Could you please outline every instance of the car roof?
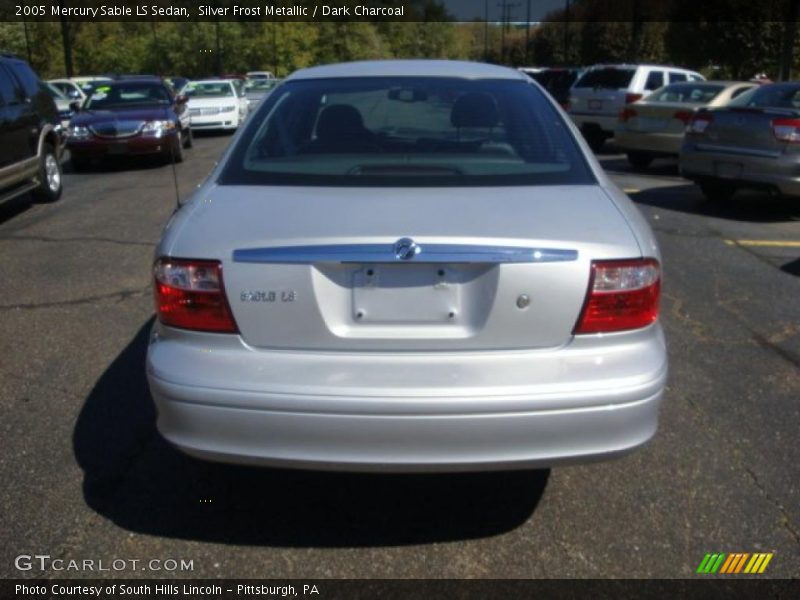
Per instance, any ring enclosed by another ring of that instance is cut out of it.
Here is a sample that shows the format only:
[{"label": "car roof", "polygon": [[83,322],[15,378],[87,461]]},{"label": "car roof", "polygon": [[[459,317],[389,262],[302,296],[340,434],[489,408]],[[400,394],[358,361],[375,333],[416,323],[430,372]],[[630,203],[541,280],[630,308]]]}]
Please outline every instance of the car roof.
[{"label": "car roof", "polygon": [[288,77],[286,81],[299,80],[333,78],[372,77],[441,77],[475,79],[504,79],[528,81],[528,76],[514,69],[476,62],[441,60],[381,60],[379,61],[363,61],[317,66],[297,71]]},{"label": "car roof", "polygon": [[671,83],[667,86],[682,86],[711,85],[715,85],[727,87],[742,85],[754,86],[758,84],[752,82],[733,80],[705,80],[703,81],[684,81]]},{"label": "car roof", "polygon": [[163,84],[164,82],[161,78],[148,76],[136,77],[132,76],[114,80],[100,82],[106,85],[118,85],[141,84],[149,83],[150,84]]},{"label": "car roof", "polygon": [[191,80],[187,83],[198,84],[214,84],[227,83],[232,84],[234,80],[225,78],[218,78],[216,79]]}]

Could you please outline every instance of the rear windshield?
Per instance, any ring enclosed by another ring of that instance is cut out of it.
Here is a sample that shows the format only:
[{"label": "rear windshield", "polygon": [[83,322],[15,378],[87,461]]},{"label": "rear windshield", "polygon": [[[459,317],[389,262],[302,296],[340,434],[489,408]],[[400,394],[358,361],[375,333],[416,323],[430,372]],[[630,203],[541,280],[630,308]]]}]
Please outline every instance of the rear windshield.
[{"label": "rear windshield", "polygon": [[588,70],[576,83],[575,88],[591,88],[622,89],[628,87],[632,79],[635,72],[635,68],[626,68],[605,67]]},{"label": "rear windshield", "polygon": [[525,81],[406,78],[346,78],[292,81],[277,88],[253,116],[226,165],[220,183],[227,184],[335,185],[358,186],[433,186],[575,184],[594,183],[593,177],[568,127],[537,88]]},{"label": "rear windshield", "polygon": [[130,84],[116,83],[114,84],[101,84],[93,91],[84,104],[84,108],[93,110],[156,105],[168,105],[172,102],[165,86],[159,83],[147,84]]},{"label": "rear windshield", "polygon": [[235,96],[234,87],[228,82],[211,82],[207,83],[191,82],[184,87],[182,93],[190,98],[214,98],[231,97]]},{"label": "rear windshield", "polygon": [[577,77],[577,70],[553,69],[530,75],[530,76],[547,89],[551,91],[567,91],[573,84]]},{"label": "rear windshield", "polygon": [[648,103],[658,102],[673,103],[709,103],[725,89],[722,85],[698,83],[699,84],[677,84],[665,86],[647,98]]},{"label": "rear windshield", "polygon": [[800,85],[794,84],[776,84],[772,85],[766,85],[742,94],[729,103],[729,106],[767,108],[779,108],[800,109]]}]

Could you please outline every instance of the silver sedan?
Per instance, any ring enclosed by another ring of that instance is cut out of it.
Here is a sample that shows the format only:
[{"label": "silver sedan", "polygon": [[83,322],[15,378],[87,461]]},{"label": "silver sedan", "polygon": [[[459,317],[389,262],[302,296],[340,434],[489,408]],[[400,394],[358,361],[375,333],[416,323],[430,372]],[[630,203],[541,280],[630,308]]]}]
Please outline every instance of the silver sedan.
[{"label": "silver sedan", "polygon": [[766,85],[741,95],[722,108],[702,110],[694,114],[688,126],[680,154],[679,167],[683,176],[698,183],[705,197],[712,202],[727,202],[738,189],[747,188],[760,189],[789,196],[800,196],[800,82],[789,82]]},{"label": "silver sedan", "polygon": [[147,375],[158,410],[158,428],[165,438],[190,455],[224,462],[349,470],[412,471],[528,468],[617,456],[642,445],[654,435],[667,372],[665,341],[658,319],[661,276],[659,252],[653,234],[631,201],[608,179],[567,117],[537,84],[517,71],[488,65],[447,61],[388,61],[321,66],[294,73],[261,103],[207,180],[168,223],[156,253],[154,280],[157,317],[147,355]]}]

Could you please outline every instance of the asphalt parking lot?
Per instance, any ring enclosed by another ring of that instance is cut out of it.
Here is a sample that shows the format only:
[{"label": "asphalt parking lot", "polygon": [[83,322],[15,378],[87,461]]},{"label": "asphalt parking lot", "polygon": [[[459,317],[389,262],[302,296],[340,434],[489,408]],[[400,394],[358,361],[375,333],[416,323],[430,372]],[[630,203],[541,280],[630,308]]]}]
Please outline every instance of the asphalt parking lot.
[{"label": "asphalt parking lot", "polygon": [[[543,471],[470,475],[385,476],[295,472],[222,466],[193,460],[170,448],[157,434],[143,368],[147,333],[153,315],[149,273],[154,245],[176,202],[171,167],[143,163],[108,166],[86,174],[66,173],[63,199],[55,205],[30,204],[25,198],[0,207],[0,349],[0,421],[2,429],[0,460],[0,576],[92,576],[86,572],[18,572],[13,561],[19,554],[43,554],[66,559],[192,559],[193,572],[118,572],[111,575],[282,578],[373,577],[518,578],[543,577],[691,577],[706,552],[775,552],[767,576],[800,577],[800,241],[800,202],[744,193],[723,209],[707,205],[696,188],[678,177],[674,162],[658,160],[647,173],[633,171],[612,147],[599,157],[621,187],[629,192],[658,234],[664,261],[663,321],[669,344],[671,371],[658,437],[646,448],[617,461]],[[229,141],[227,136],[200,136],[177,171],[180,194],[185,197],[202,180]]]}]

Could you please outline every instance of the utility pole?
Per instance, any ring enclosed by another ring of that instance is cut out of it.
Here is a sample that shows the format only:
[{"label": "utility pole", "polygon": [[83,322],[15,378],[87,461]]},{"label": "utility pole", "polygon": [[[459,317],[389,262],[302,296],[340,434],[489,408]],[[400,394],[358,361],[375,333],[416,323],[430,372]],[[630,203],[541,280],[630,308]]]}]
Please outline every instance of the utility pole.
[{"label": "utility pole", "polygon": [[570,10],[570,0],[565,0],[564,25],[564,41],[563,56],[564,66],[567,66],[569,54],[569,32]]},{"label": "utility pole", "polygon": [[23,21],[22,23],[23,25],[25,41],[26,46],[27,58],[28,63],[31,64],[32,62],[32,55],[28,29],[27,22]]},{"label": "utility pole", "polygon": [[503,1],[497,5],[502,8],[501,9],[501,64],[505,64],[505,47],[506,29],[507,7],[507,0],[501,0]]},{"label": "utility pole", "polygon": [[220,30],[220,23],[218,18],[215,22],[215,35],[216,41],[215,64],[216,76],[222,76],[223,72],[223,67]]},{"label": "utility pole", "polygon": [[632,62],[638,62],[639,58],[639,44],[641,33],[641,23],[639,15],[639,4],[638,0],[632,0],[631,42],[630,55],[632,59]]},{"label": "utility pole", "polygon": [[162,72],[162,62],[160,50],[156,30],[156,25],[155,21],[150,21],[153,40],[153,46],[154,50],[156,71],[159,76],[166,74]]},{"label": "utility pole", "polygon": [[63,0],[59,0],[59,6],[62,16],[59,17],[61,29],[62,41],[66,76],[70,78],[74,76],[73,68],[71,43],[67,18],[63,14],[64,4]]},{"label": "utility pole", "polygon": [[485,0],[485,9],[484,13],[485,17],[484,24],[484,59],[487,63],[489,60],[489,0]]},{"label": "utility pole", "polygon": [[531,1],[527,0],[526,22],[525,49],[524,55],[525,57],[525,65],[529,65],[529,55],[530,33],[531,11]]},{"label": "utility pole", "polygon": [[794,46],[797,32],[798,6],[798,0],[788,0],[788,13],[784,21],[783,44],[780,65],[780,79],[783,81],[788,81],[792,79],[792,73],[794,58]]},{"label": "utility pole", "polygon": [[277,79],[278,75],[278,63],[277,40],[277,24],[274,20],[272,23],[272,41],[273,63],[273,74]]}]

